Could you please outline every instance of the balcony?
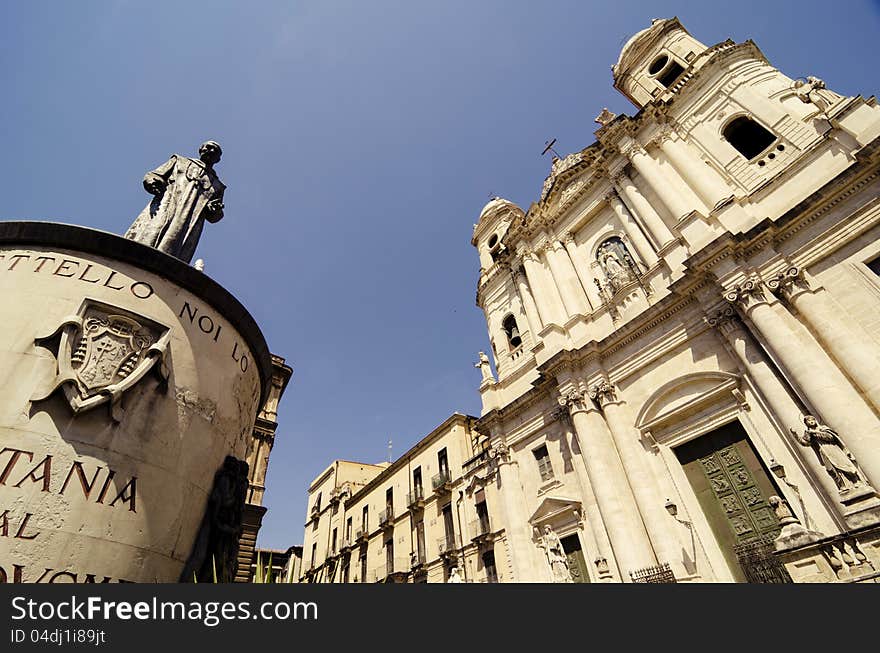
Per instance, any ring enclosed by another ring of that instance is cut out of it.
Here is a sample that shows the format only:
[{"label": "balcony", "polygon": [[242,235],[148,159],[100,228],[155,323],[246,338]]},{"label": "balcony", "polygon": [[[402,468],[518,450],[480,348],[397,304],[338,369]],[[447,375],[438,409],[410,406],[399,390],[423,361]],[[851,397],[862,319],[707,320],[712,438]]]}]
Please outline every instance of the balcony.
[{"label": "balcony", "polygon": [[365,528],[357,530],[355,538],[355,542],[358,543],[363,542],[367,542],[369,538],[369,533],[368,529]]},{"label": "balcony", "polygon": [[379,525],[382,530],[393,528],[394,519],[393,508],[390,506],[379,512]]},{"label": "balcony", "polygon": [[417,487],[415,490],[407,494],[407,508],[411,511],[419,510],[424,508],[425,501],[422,487]]},{"label": "balcony", "polygon": [[448,470],[443,470],[432,477],[432,489],[438,494],[450,493],[452,484],[450,474]]},{"label": "balcony", "polygon": [[404,559],[396,558],[392,561],[388,560],[386,563],[373,569],[373,582],[380,583],[401,583],[406,582],[406,578],[409,573],[409,567]]},{"label": "balcony", "polygon": [[350,537],[346,537],[341,540],[340,551],[345,552],[352,547],[352,541]]},{"label": "balcony", "polygon": [[410,555],[410,567],[415,570],[421,567],[425,564],[426,560],[426,556],[424,552],[417,551],[413,551]]},{"label": "balcony", "polygon": [[438,552],[441,558],[446,558],[454,557],[456,554],[456,544],[454,535],[450,534],[438,539]]},{"label": "balcony", "polygon": [[492,541],[492,531],[490,521],[487,519],[477,519],[469,523],[469,531],[471,534],[471,539],[474,543],[479,544],[487,543]]}]

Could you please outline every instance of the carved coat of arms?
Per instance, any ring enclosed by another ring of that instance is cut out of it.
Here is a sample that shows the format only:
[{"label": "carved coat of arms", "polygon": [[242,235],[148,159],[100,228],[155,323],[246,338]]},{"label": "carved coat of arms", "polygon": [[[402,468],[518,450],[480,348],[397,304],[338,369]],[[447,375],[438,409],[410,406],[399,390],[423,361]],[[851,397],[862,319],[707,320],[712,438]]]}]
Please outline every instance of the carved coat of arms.
[{"label": "carved coat of arms", "polygon": [[77,315],[68,317],[48,336],[36,339],[36,343],[54,350],[57,362],[56,375],[47,392],[38,393],[31,401],[45,400],[61,387],[75,414],[109,402],[113,420],[120,421],[119,398],[151,371],[158,374],[164,387],[168,374],[165,358],[170,336],[170,329],[129,311],[86,299]]}]

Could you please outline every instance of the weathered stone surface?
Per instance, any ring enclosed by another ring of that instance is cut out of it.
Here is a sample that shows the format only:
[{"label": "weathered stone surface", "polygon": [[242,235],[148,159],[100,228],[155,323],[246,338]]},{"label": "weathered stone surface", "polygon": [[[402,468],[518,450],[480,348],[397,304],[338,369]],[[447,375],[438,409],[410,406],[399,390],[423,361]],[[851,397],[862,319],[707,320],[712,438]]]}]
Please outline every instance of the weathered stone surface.
[{"label": "weathered stone surface", "polygon": [[[217,471],[228,454],[244,460],[254,420],[271,371],[262,335],[239,303],[215,283],[172,258],[116,236],[75,227],[33,223],[1,223],[0,228],[0,296],[4,297],[0,334],[0,581],[51,582],[176,581],[193,547]],[[160,364],[125,388],[126,370],[136,368],[135,359],[125,361],[125,338],[104,333],[91,341],[73,332],[68,350],[40,337],[53,333],[71,317],[87,315],[90,307],[168,332],[167,348]],[[89,384],[72,377],[55,389],[61,367],[56,357],[73,356],[78,350],[84,361],[69,368],[95,371]],[[118,394],[75,413],[66,393],[77,390],[87,401],[104,391]],[[95,240],[114,256],[95,254]],[[41,233],[50,244],[37,245]]]}]

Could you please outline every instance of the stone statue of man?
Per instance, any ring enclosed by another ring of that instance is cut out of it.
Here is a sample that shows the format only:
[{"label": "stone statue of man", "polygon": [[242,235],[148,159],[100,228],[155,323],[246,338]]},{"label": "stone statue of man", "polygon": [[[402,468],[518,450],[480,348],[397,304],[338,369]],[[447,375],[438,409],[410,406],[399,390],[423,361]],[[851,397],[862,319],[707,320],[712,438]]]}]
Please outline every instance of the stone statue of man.
[{"label": "stone statue of man", "polygon": [[560,583],[567,583],[572,582],[568,561],[559,537],[550,525],[545,525],[544,530],[544,534],[541,538],[541,547],[544,548],[553,579],[553,582]]},{"label": "stone statue of man", "polygon": [[820,424],[814,416],[805,414],[803,421],[806,428],[803,434],[798,434],[793,428],[789,430],[800,445],[812,448],[828,473],[832,478],[841,494],[845,494],[857,487],[862,486],[864,482],[857,467],[854,456],[846,447],[836,432],[826,425]]},{"label": "stone statue of man", "polygon": [[220,160],[222,153],[220,145],[214,141],[207,141],[199,147],[199,160],[176,154],[172,155],[166,162],[146,174],[143,181],[144,189],[154,196],[127,231],[125,237],[157,249],[188,263],[192,260],[205,221],[215,223],[223,217],[223,197],[226,186],[218,179],[213,167]]},{"label": "stone statue of man", "polygon": [[482,374],[482,382],[488,382],[486,381],[494,382],[494,378],[491,371],[490,362],[487,355],[483,351],[479,351],[479,361],[473,365],[480,370]]}]

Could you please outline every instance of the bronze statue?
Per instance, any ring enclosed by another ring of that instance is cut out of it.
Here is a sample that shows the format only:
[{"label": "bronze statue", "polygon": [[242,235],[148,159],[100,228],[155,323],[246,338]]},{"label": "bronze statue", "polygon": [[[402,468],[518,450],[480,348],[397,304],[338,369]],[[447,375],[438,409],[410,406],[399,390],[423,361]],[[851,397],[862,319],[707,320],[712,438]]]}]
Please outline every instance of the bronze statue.
[{"label": "bronze statue", "polygon": [[221,159],[222,149],[217,142],[208,140],[199,147],[199,160],[175,154],[159,167],[145,175],[143,182],[145,190],[154,196],[127,231],[125,237],[149,246],[189,263],[192,259],[205,221],[216,223],[223,217],[224,206],[223,201],[225,186],[218,178],[213,167]]}]

